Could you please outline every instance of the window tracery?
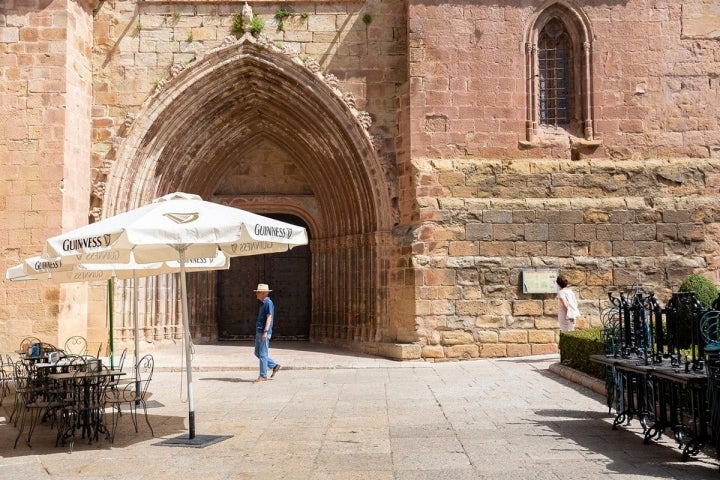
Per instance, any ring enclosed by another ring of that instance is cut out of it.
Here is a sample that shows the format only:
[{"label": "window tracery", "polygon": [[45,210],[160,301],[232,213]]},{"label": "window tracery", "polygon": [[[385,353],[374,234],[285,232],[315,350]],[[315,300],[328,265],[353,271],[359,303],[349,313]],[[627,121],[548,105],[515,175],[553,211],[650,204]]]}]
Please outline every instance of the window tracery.
[{"label": "window tracery", "polygon": [[582,12],[571,6],[567,1],[555,1],[539,12],[531,23],[526,36],[525,50],[526,56],[526,116],[525,141],[520,142],[523,147],[541,146],[550,143],[568,143],[583,146],[596,146],[600,144],[593,126],[592,83],[592,39],[589,22]]}]

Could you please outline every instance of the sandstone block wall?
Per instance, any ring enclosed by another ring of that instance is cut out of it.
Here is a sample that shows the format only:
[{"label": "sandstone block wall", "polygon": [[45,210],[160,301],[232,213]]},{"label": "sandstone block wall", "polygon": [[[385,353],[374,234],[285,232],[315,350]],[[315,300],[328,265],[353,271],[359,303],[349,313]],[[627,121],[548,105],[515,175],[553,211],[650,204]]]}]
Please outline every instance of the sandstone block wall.
[{"label": "sandstone block wall", "polygon": [[[609,291],[631,293],[638,281],[646,291],[653,291],[663,305],[688,274],[702,271],[719,284],[720,251],[716,234],[720,228],[719,183],[720,160],[624,162],[622,174],[616,161],[595,159],[582,161],[544,160],[435,160],[416,163],[424,197],[419,197],[423,226],[419,229],[414,263],[418,271],[417,330],[425,346],[422,354],[433,358],[519,355],[554,351],[557,335],[557,304],[553,294],[522,294],[521,274],[524,269],[559,268],[577,291],[583,316],[578,326],[599,325]],[[668,184],[665,180],[667,170],[672,170],[676,182]]]},{"label": "sandstone block wall", "polygon": [[[92,2],[76,1],[63,2],[6,0],[0,4],[0,224],[0,272],[17,263],[23,258],[38,254],[45,239],[62,231],[87,223],[90,188],[90,169],[92,74],[90,53],[92,46]],[[65,287],[29,282],[14,284],[4,281],[0,289],[0,351],[16,350],[22,336],[33,335],[51,343],[59,343],[79,330],[104,337],[104,313],[100,310],[98,322],[101,328],[87,327],[85,310],[87,291],[82,287]]]},{"label": "sandstone block wall", "polygon": [[[525,144],[527,37],[539,10],[554,2],[496,1],[433,3],[408,1],[250,3],[271,42],[300,57],[312,57],[372,120],[371,135],[399,221],[392,233],[392,248],[384,246],[377,264],[387,271],[392,294],[377,350],[398,358],[452,359],[555,352],[557,335],[553,295],[522,295],[519,280],[523,268],[560,267],[579,292],[584,316],[580,326],[598,324],[608,289],[627,289],[638,281],[665,299],[689,272],[700,272],[718,282],[718,163],[720,159],[720,44],[720,18],[715,0],[558,1],[560,6],[574,10],[590,30],[591,112],[597,142],[580,146],[562,131],[550,141]],[[101,215],[108,177],[138,112],[175,68],[183,68],[231,35],[233,18],[244,2],[148,0],[78,1],[59,2],[7,0],[0,5],[0,219],[1,267],[38,252],[44,238]],[[0,330],[24,333],[29,316],[35,331],[57,336],[59,318],[90,319],[88,332],[102,325],[101,295],[51,286],[3,285],[0,289]],[[283,6],[294,13],[280,25],[276,15]],[[232,191],[231,179],[218,179],[218,185]],[[89,297],[91,314],[77,310]],[[234,145],[229,144],[221,156],[230,156]],[[348,292],[354,285],[338,285]]]},{"label": "sandstone block wall", "polygon": [[[559,131],[550,141],[522,144],[526,110],[526,39],[539,10],[554,2],[513,2],[501,5],[490,1],[454,4],[409,3],[409,83],[408,130],[419,219],[413,246],[418,308],[414,325],[406,325],[406,336],[417,333],[425,357],[440,358],[517,355],[554,351],[558,333],[554,295],[523,295],[520,281],[522,269],[553,267],[567,275],[580,297],[583,316],[579,326],[598,325],[608,290],[629,290],[639,282],[664,302],[688,273],[699,272],[719,283],[717,190],[720,153],[718,11],[713,2],[626,1],[621,4],[589,1],[557,2],[590,27],[591,104],[597,144],[578,148],[575,139]],[[409,224],[416,213],[406,210]]]},{"label": "sandstone block wall", "polygon": [[[589,46],[591,84],[590,101],[596,136],[602,140],[599,147],[580,149],[579,155],[620,160],[670,157],[713,158],[720,156],[720,138],[718,134],[718,43],[720,20],[714,0],[693,0],[688,2],[629,0],[620,4],[585,0],[570,2],[556,2],[572,12],[570,16],[585,18],[592,42]],[[533,148],[519,148],[519,141],[523,139],[526,110],[526,41],[536,15],[554,2],[511,2],[499,5],[491,0],[470,3],[434,4],[410,1],[408,19],[411,141],[413,158],[519,158],[556,157],[570,159],[573,153],[567,135]],[[583,45],[575,45],[579,50],[575,60],[581,63]]]},{"label": "sandstone block wall", "polygon": [[[241,12],[244,1],[221,2],[200,0],[186,2],[116,0],[112,6],[103,6],[95,17],[93,63],[97,66],[94,78],[95,99],[92,167],[94,186],[92,202],[95,214],[100,214],[107,176],[116,156],[119,144],[127,133],[140,107],[163,81],[170,76],[173,67],[184,67],[221,44],[226,37],[242,35],[233,30],[234,17]],[[383,163],[395,167],[396,89],[406,80],[404,8],[400,2],[293,2],[247,2],[263,24],[262,34],[272,44],[303,59],[313,58],[325,74],[332,74],[343,92],[352,96],[357,109],[371,112],[373,136]],[[283,18],[283,10],[291,16]]]}]

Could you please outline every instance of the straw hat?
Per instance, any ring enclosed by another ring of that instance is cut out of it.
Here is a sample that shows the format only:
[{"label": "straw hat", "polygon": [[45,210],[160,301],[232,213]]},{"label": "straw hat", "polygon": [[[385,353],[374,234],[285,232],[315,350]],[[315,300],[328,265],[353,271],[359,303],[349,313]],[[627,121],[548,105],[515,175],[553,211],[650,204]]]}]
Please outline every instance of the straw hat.
[{"label": "straw hat", "polygon": [[273,290],[270,290],[268,285],[260,283],[254,291],[257,292],[270,292]]}]

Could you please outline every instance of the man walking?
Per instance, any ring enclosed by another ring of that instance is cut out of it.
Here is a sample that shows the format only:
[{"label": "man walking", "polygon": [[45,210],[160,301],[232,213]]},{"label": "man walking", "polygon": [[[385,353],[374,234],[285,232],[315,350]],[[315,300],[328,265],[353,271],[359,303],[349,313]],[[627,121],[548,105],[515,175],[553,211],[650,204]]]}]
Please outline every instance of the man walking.
[{"label": "man walking", "polygon": [[258,382],[267,381],[268,367],[272,370],[271,378],[273,378],[282,367],[269,357],[269,342],[272,335],[274,312],[274,305],[272,301],[269,297],[270,291],[268,284],[258,284],[256,291],[256,297],[261,303],[256,324],[255,347],[254,354],[259,360],[259,376],[254,382]]}]

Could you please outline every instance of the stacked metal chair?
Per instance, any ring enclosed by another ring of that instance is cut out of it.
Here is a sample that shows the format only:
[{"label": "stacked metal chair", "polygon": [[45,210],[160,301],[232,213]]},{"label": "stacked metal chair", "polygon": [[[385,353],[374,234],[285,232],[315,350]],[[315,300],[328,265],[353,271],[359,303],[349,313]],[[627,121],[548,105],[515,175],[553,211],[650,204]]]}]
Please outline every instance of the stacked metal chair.
[{"label": "stacked metal chair", "polygon": [[711,437],[715,446],[717,458],[720,458],[720,295],[712,305],[711,310],[707,311],[702,317],[700,321],[700,331],[704,344],[705,367],[708,378],[708,390],[707,395],[710,414],[710,421]]}]

